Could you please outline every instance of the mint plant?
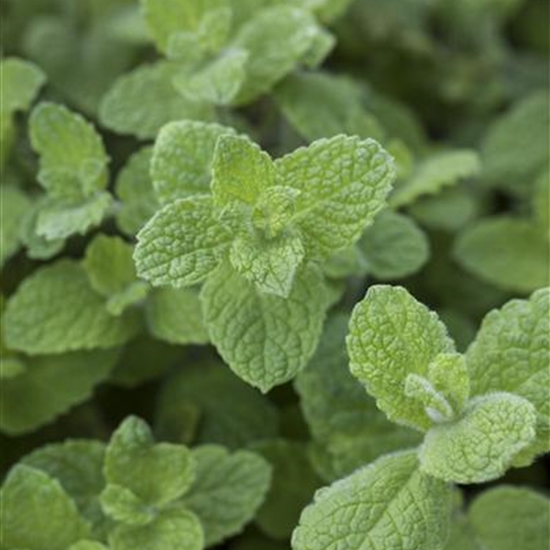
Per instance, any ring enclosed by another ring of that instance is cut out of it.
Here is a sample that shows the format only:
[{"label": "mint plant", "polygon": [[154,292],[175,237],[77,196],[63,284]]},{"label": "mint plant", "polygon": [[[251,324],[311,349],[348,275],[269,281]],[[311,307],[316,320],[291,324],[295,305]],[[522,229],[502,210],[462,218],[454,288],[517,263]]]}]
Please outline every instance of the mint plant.
[{"label": "mint plant", "polygon": [[0,550],[546,550],[550,547],[549,488],[550,418],[550,241],[548,3],[541,0],[463,2],[448,0],[1,0],[0,80]]}]

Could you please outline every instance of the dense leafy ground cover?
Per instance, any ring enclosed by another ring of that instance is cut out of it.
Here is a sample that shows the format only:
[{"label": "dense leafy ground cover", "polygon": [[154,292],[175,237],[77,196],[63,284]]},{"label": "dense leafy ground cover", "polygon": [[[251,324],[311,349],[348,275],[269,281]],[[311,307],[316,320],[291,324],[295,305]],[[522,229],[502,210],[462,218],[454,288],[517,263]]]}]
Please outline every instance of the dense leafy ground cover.
[{"label": "dense leafy ground cover", "polygon": [[1,337],[0,402],[1,491],[0,546],[2,550],[483,550],[548,550],[549,544],[550,359],[548,2],[541,0],[2,0],[1,103]]}]

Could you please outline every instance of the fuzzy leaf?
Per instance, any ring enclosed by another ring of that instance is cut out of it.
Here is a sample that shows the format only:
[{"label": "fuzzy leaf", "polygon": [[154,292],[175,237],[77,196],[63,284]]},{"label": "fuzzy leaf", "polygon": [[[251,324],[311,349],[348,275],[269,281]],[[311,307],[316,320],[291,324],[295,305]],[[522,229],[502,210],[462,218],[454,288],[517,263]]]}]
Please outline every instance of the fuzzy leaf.
[{"label": "fuzzy leaf", "polygon": [[232,237],[231,233],[215,218],[212,202],[209,197],[196,197],[176,201],[166,206],[155,215],[137,235],[138,243],[134,252],[134,259],[139,276],[148,280],[155,286],[168,284],[177,287],[189,286],[200,282],[216,268],[226,252]]},{"label": "fuzzy leaf", "polygon": [[303,510],[299,525],[293,533],[292,546],[294,550],[336,550],[340,548],[349,548],[367,550],[403,550],[417,548],[424,550],[439,550],[446,539],[450,504],[450,489],[446,484],[422,473],[418,468],[416,452],[410,451],[385,456],[368,466],[358,470],[347,477],[317,492],[313,503]]},{"label": "fuzzy leaf", "polygon": [[6,547],[30,550],[42,550],[46,548],[53,550],[64,550],[73,543],[88,536],[88,525],[79,515],[74,503],[64,491],[59,483],[42,471],[23,465],[17,465],[8,475],[1,491],[1,506],[2,542]]},{"label": "fuzzy leaf", "polygon": [[147,505],[159,506],[172,502],[186,493],[193,482],[195,465],[190,453],[185,446],[166,443],[155,443],[150,430],[145,422],[136,417],[129,417],[119,426],[110,439],[106,454],[104,472],[108,483],[119,485],[130,490]]},{"label": "fuzzy leaf", "polygon": [[259,388],[264,392],[293,378],[297,372],[303,368],[315,350],[321,332],[325,311],[328,305],[325,287],[320,273],[311,267],[305,267],[297,275],[290,295],[285,299],[272,295],[259,293],[254,286],[224,262],[208,279],[201,292],[201,299],[205,319],[211,340],[232,370],[245,381]]},{"label": "fuzzy leaf", "polygon": [[462,484],[486,482],[500,477],[510,465],[516,454],[532,442],[535,437],[536,416],[534,406],[524,398],[502,392],[489,394],[472,399],[460,419],[451,423],[442,423],[429,430],[419,452],[419,458],[422,470],[437,478]]},{"label": "fuzzy leaf", "polygon": [[295,213],[293,221],[300,228],[308,248],[324,254],[353,244],[382,208],[394,177],[393,164],[389,155],[371,138],[363,141],[356,137],[339,135],[329,139],[320,139],[306,148],[301,148],[275,161],[280,185],[297,188],[300,192],[294,203]]},{"label": "fuzzy leaf", "polygon": [[234,135],[234,129],[214,123],[210,123],[187,121],[179,121],[168,124],[162,128],[156,141],[151,166],[151,175],[157,197],[162,204],[167,204],[179,198],[186,198],[193,195],[210,193],[211,166],[215,147],[219,137],[227,135]]},{"label": "fuzzy leaf", "polygon": [[193,450],[192,454],[197,466],[197,475],[189,493],[184,498],[185,506],[197,514],[204,528],[206,545],[211,546],[242,531],[245,525],[252,519],[266,495],[271,479],[271,468],[265,460],[256,454],[248,451],[238,451],[231,454],[221,446],[206,445]]},{"label": "fuzzy leaf", "polygon": [[454,344],[448,335],[445,327],[434,313],[413,298],[404,288],[380,285],[370,287],[364,299],[353,310],[347,342],[351,372],[363,383],[370,394],[376,398],[378,407],[385,412],[390,420],[424,431],[430,427],[431,421],[422,405],[414,399],[405,395],[405,380],[410,373],[426,377],[429,365],[440,353],[454,352]]}]

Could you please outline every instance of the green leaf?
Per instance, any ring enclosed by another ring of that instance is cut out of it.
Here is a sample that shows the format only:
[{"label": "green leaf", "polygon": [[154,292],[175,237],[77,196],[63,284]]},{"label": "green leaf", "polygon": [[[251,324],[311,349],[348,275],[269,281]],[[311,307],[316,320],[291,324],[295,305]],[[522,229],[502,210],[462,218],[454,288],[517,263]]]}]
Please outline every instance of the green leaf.
[{"label": "green leaf", "polygon": [[550,521],[550,508],[548,498],[541,494],[526,488],[507,486],[500,486],[485,491],[473,501],[468,512],[468,518],[475,531],[477,537],[486,550],[514,550],[518,548],[525,550],[542,550],[550,545],[550,532],[548,528]]},{"label": "green leaf", "polygon": [[93,541],[89,541],[80,541],[72,546],[67,550],[110,550],[105,546],[98,542]]},{"label": "green leaf", "polygon": [[[118,357],[118,350],[97,350],[90,352],[77,352],[48,356],[26,357],[24,361],[25,370],[18,375],[1,381],[2,389],[2,398],[0,402],[0,430],[5,433],[16,435],[30,432],[51,421],[75,405],[83,402],[90,398],[95,386],[107,379]],[[3,356],[2,363],[6,362]]]},{"label": "green leaf", "polygon": [[180,507],[165,511],[158,515],[155,521],[145,526],[131,526],[122,524],[115,527],[109,534],[109,545],[112,550],[134,550],[138,548],[146,548],[150,550],[202,550],[204,546],[204,536],[200,521],[193,513]]},{"label": "green leaf", "polygon": [[536,414],[533,405],[524,398],[508,393],[501,392],[488,394],[472,399],[464,411],[463,416],[454,422],[437,425],[428,431],[419,452],[419,458],[422,470],[437,478],[462,484],[486,482],[501,477],[517,454],[535,439]]},{"label": "green leaf", "polygon": [[278,434],[279,420],[276,408],[266,397],[234,375],[228,367],[221,363],[207,363],[201,362],[182,369],[166,380],[159,395],[157,414],[157,431],[165,439],[176,442],[181,442],[181,428],[192,423],[193,412],[200,417],[195,439],[197,443],[217,443],[233,449],[239,449],[254,441],[266,438],[275,438]]},{"label": "green leaf", "polygon": [[30,119],[30,137],[33,148],[40,156],[40,171],[37,178],[52,198],[70,201],[82,200],[91,197],[106,186],[108,177],[107,166],[109,160],[101,138],[92,125],[80,115],[71,111],[64,106],[51,103],[42,103],[33,110]]},{"label": "green leaf", "polygon": [[100,225],[112,206],[112,196],[107,192],[99,192],[86,200],[58,199],[46,200],[39,210],[36,225],[36,234],[43,237],[48,241],[57,241],[65,239],[74,234],[84,235],[90,228]]},{"label": "green leaf", "polygon": [[90,522],[93,535],[101,536],[104,526],[105,519],[101,510],[98,497],[104,486],[105,482],[102,471],[105,454],[105,444],[101,442],[88,440],[68,440],[62,443],[49,444],[34,451],[22,459],[23,464],[42,471],[58,481],[66,492],[73,500],[82,516]]},{"label": "green leaf", "polygon": [[300,405],[315,445],[311,457],[319,459],[322,454],[328,466],[321,473],[328,482],[348,475],[353,471],[384,454],[412,446],[420,442],[420,436],[416,431],[396,425],[388,420],[382,412],[378,410],[374,401],[349,371],[345,342],[349,318],[341,313],[328,319],[319,347],[305,369],[299,373],[295,381],[295,387],[300,397]]},{"label": "green leaf", "polygon": [[246,76],[246,66],[249,56],[247,51],[237,48],[229,48],[224,51],[214,60],[196,72],[191,74],[184,72],[174,78],[174,84],[177,90],[191,99],[198,98],[206,102],[217,105],[229,105],[239,91]]},{"label": "green leaf", "polygon": [[[362,91],[356,83],[344,77],[335,76],[327,73],[303,73],[291,74],[274,90],[275,98],[285,117],[296,130],[308,141],[312,141],[325,137],[331,137],[338,134],[356,135],[362,138],[372,137],[378,140],[383,138],[384,132],[375,117],[364,108],[362,98]],[[324,116],[318,116],[321,111]]]},{"label": "green leaf", "polygon": [[548,238],[540,228],[528,220],[502,215],[481,220],[463,230],[459,235],[454,245],[453,254],[456,259],[466,270],[480,278],[503,289],[526,293],[549,284],[548,267],[550,260],[549,253]]},{"label": "green leaf", "polygon": [[390,199],[391,207],[398,208],[413,203],[422,195],[439,193],[443,187],[457,184],[461,179],[470,178],[479,174],[481,167],[480,160],[476,152],[465,149],[463,150],[454,150],[437,153],[428,157],[419,163],[411,177],[396,188]]},{"label": "green leaf", "polygon": [[547,389],[550,382],[550,373],[548,367],[550,363],[550,321],[548,314],[550,307],[550,289],[537,290],[528,300],[513,300],[504,305],[501,309],[492,311],[486,316],[474,341],[468,349],[466,356],[467,364],[470,375],[472,395],[482,395],[488,392],[499,391],[514,393],[530,401],[536,407],[538,418],[537,441],[533,450],[533,454],[550,450],[550,406]]},{"label": "green leaf", "polygon": [[547,205],[550,204],[550,169],[547,169],[538,176],[535,182],[531,203],[534,216],[536,222],[543,231],[550,236],[550,210]]},{"label": "green leaf", "polygon": [[312,15],[306,11],[289,6],[282,5],[269,7],[263,9],[241,26],[230,46],[250,52],[246,67],[247,77],[233,103],[240,105],[249,103],[262,94],[268,91],[306,57],[321,30]]},{"label": "green leaf", "polygon": [[180,287],[193,285],[202,281],[216,268],[227,251],[232,235],[217,219],[213,210],[212,200],[208,197],[196,197],[176,201],[166,206],[155,215],[137,235],[138,242],[134,252],[134,259],[139,276],[150,281],[154,286],[169,285]]},{"label": "green leaf", "polygon": [[306,444],[279,439],[261,441],[255,444],[251,448],[262,455],[273,467],[273,477],[270,489],[263,504],[258,511],[255,521],[256,525],[265,533],[272,538],[285,540],[289,538],[294,528],[297,524],[302,510],[311,500],[315,491],[320,485],[320,481],[313,470],[307,454]]},{"label": "green leaf", "polygon": [[252,212],[252,222],[255,228],[259,230],[267,239],[272,239],[282,234],[286,230],[290,233],[290,226],[294,212],[294,206],[296,199],[300,194],[300,191],[295,188],[275,185],[265,189],[259,196]]},{"label": "green leaf", "polygon": [[23,281],[8,302],[5,315],[5,339],[9,347],[32,355],[59,353],[81,349],[108,348],[120,345],[128,340],[139,330],[140,322],[139,317],[132,315],[113,317],[107,311],[102,297],[94,292],[82,267],[74,261],[65,259],[39,269]]},{"label": "green leaf", "polygon": [[64,550],[73,543],[88,536],[88,526],[80,516],[74,503],[64,491],[59,483],[42,471],[23,465],[17,465],[8,474],[1,491],[2,544],[10,548],[24,548],[28,550]]},{"label": "green leaf", "polygon": [[208,344],[208,334],[203,319],[198,294],[195,289],[184,288],[178,289],[166,287],[153,290],[146,303],[146,318],[149,329],[152,335],[161,340],[174,344]]},{"label": "green leaf", "polygon": [[155,443],[150,430],[146,423],[137,417],[128,417],[117,429],[111,437],[106,453],[104,473],[108,483],[122,486],[130,490],[147,505],[161,506],[176,500],[188,491],[195,477],[194,471],[195,465],[189,450],[185,446],[166,443]]},{"label": "green leaf", "polygon": [[549,155],[547,144],[547,130],[549,123],[549,108],[548,89],[537,91],[523,97],[489,127],[484,137],[482,145],[482,155],[484,166],[483,174],[485,179],[492,183],[512,191],[519,192],[532,182],[536,176],[548,161]]},{"label": "green leaf", "polygon": [[169,122],[182,119],[205,120],[212,118],[212,112],[209,106],[201,102],[191,101],[177,92],[172,81],[178,70],[178,66],[167,62],[161,61],[154,64],[143,65],[119,77],[102,99],[99,112],[100,119],[103,125],[117,133],[134,135],[141,139],[154,138],[161,127]]},{"label": "green leaf", "polygon": [[392,421],[421,430],[427,430],[432,422],[422,405],[414,399],[405,395],[405,381],[409,373],[427,377],[429,364],[440,354],[454,351],[454,344],[448,335],[445,327],[434,313],[413,298],[405,288],[380,285],[370,287],[365,297],[353,310],[347,342],[351,372],[363,383],[370,394],[376,398],[378,406]]},{"label": "green leaf", "polygon": [[22,222],[22,218],[31,210],[31,200],[24,192],[14,185],[7,185],[3,184],[0,188],[0,202],[2,206],[2,222],[0,234],[0,267],[17,252],[22,244],[21,232]]},{"label": "green leaf", "polygon": [[222,207],[227,206],[234,202],[254,205],[264,189],[274,185],[276,177],[274,164],[270,156],[249,139],[241,136],[226,135],[219,138],[216,144],[212,166],[212,181],[211,188],[215,204]]},{"label": "green leaf", "polygon": [[321,333],[328,298],[321,274],[312,267],[304,267],[296,276],[292,290],[287,299],[272,295],[259,293],[254,286],[232,269],[227,263],[223,263],[207,280],[201,292],[203,311],[211,340],[224,360],[239,377],[264,392],[293,378],[305,365],[313,353]]},{"label": "green leaf", "polygon": [[199,517],[204,529],[206,546],[211,546],[242,531],[245,525],[251,521],[265,497],[271,480],[271,468],[265,460],[256,454],[248,451],[238,451],[231,454],[221,446],[206,445],[193,450],[193,457],[197,466],[196,479],[190,491],[184,498],[185,506],[192,510]]},{"label": "green leaf", "polygon": [[153,151],[151,147],[143,147],[133,154],[118,175],[115,185],[116,194],[121,202],[116,213],[116,222],[121,231],[129,236],[135,235],[155,213],[160,206],[155,195],[149,171]]},{"label": "green leaf", "polygon": [[167,204],[179,198],[185,198],[199,194],[210,194],[211,168],[214,150],[219,137],[227,135],[234,135],[234,129],[214,123],[209,123],[189,121],[179,121],[168,124],[161,129],[155,144],[151,165],[151,174],[155,191],[159,201],[163,204]]},{"label": "green leaf", "polygon": [[189,3],[178,0],[141,0],[142,11],[150,32],[155,41],[157,46],[161,51],[166,52],[171,37],[178,33],[183,31],[190,32],[197,31],[205,16],[210,11],[225,7],[227,2],[223,0],[202,0]]},{"label": "green leaf", "polygon": [[372,274],[378,279],[385,280],[402,278],[413,274],[420,270],[427,261],[429,256],[429,242],[424,232],[416,225],[412,219],[404,215],[389,210],[385,210],[375,218],[374,223],[368,228],[359,241],[358,245],[365,258],[368,272]]},{"label": "green leaf", "polygon": [[419,469],[415,450],[385,456],[368,466],[358,470],[349,476],[316,493],[314,502],[303,510],[299,525],[293,533],[292,546],[294,550],[335,550],[339,548],[359,548],[366,550],[388,550],[420,548],[424,550],[439,550],[446,539],[448,519],[450,511],[450,487],[444,483],[424,474]]},{"label": "green leaf", "polygon": [[394,177],[394,171],[391,159],[378,143],[370,139],[362,141],[358,138],[341,135],[328,139],[318,140],[306,148],[301,148],[275,161],[280,185],[296,188],[300,193],[295,202],[295,215],[293,221],[300,229],[307,245],[312,251],[326,254],[353,244],[382,208]]},{"label": "green leaf", "polygon": [[2,113],[2,118],[6,117],[10,117],[12,113],[28,110],[46,79],[44,72],[35,64],[25,60],[13,57],[5,58],[0,61],[0,80],[2,83],[2,100],[0,108]]},{"label": "green leaf", "polygon": [[259,235],[244,234],[239,236],[233,241],[230,251],[230,260],[233,268],[254,285],[261,292],[287,298],[291,291],[296,272],[304,257],[305,252],[299,236],[287,234],[271,239],[267,239]]},{"label": "green leaf", "polygon": [[119,523],[135,526],[142,526],[151,523],[155,518],[155,510],[148,506],[137,496],[129,489],[117,484],[108,484],[102,492],[100,496],[101,507],[106,516]]},{"label": "green leaf", "polygon": [[132,257],[132,246],[125,242],[119,237],[113,237],[105,235],[98,235],[87,247],[83,265],[91,285],[96,292],[108,299],[107,308],[112,315],[120,315],[129,306],[143,299],[148,292],[148,286],[138,281]]}]

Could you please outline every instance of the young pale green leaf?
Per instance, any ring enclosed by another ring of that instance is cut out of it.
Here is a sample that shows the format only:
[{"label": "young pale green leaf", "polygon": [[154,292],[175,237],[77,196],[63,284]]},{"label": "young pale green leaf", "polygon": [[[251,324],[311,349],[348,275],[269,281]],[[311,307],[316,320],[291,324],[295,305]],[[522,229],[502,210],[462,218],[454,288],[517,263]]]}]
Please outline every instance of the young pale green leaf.
[{"label": "young pale green leaf", "polygon": [[167,285],[178,287],[191,286],[204,280],[218,265],[227,251],[233,235],[218,221],[213,210],[212,200],[206,196],[178,200],[166,206],[155,215],[137,235],[138,242],[134,252],[134,259],[139,276],[150,281],[154,286]]},{"label": "young pale green leaf", "polygon": [[436,194],[444,187],[456,184],[462,179],[474,177],[479,174],[481,167],[480,160],[476,152],[469,150],[454,150],[431,155],[419,163],[412,176],[408,180],[397,186],[389,201],[392,207],[396,208],[411,204],[417,200],[420,196],[428,194]]},{"label": "young pale green leaf", "polygon": [[44,72],[36,65],[28,61],[13,57],[5,58],[0,61],[0,82],[2,82],[2,101],[0,107],[2,114],[2,118],[6,117],[10,117],[12,113],[28,110],[46,79]]},{"label": "young pale green leaf", "polygon": [[500,486],[484,492],[474,500],[468,511],[468,519],[474,530],[477,538],[486,550],[515,550],[519,548],[523,550],[541,550],[550,546],[550,503],[547,497],[534,491],[525,488],[508,486]]},{"label": "young pale green leaf", "polygon": [[108,484],[101,493],[100,498],[101,506],[105,515],[116,522],[134,526],[142,526],[151,523],[155,518],[155,511],[153,507],[148,506],[128,488],[115,484]]},{"label": "young pale green leaf", "polygon": [[149,173],[153,149],[148,146],[140,149],[130,157],[127,163],[118,175],[115,185],[116,196],[121,200],[116,214],[116,222],[121,231],[129,236],[135,235],[155,213],[160,207],[155,194]]},{"label": "young pale green leaf", "polygon": [[221,446],[213,445],[207,445],[194,449],[192,453],[197,466],[197,475],[189,493],[184,498],[183,504],[199,516],[205,535],[205,542],[207,546],[216,544],[229,537],[241,532],[246,524],[251,521],[264,499],[271,481],[271,469],[269,463],[257,454],[247,451],[238,451],[231,454]]},{"label": "young pale green leaf", "polygon": [[534,406],[524,398],[509,393],[499,392],[473,398],[464,411],[463,416],[454,422],[439,424],[428,431],[419,452],[419,458],[422,470],[437,478],[462,484],[486,482],[500,477],[510,466],[515,456],[535,439],[536,415]]},{"label": "young pale green leaf", "polygon": [[220,56],[193,74],[183,72],[174,78],[174,86],[183,94],[191,99],[198,98],[206,102],[217,105],[228,105],[237,94],[246,76],[246,66],[249,56],[247,51],[237,48],[230,48],[220,54]]},{"label": "young pale green leaf", "polygon": [[255,228],[261,231],[264,236],[271,239],[281,234],[288,226],[291,222],[294,214],[294,204],[300,193],[296,188],[274,185],[266,189],[260,194],[252,212],[252,221]]},{"label": "young pale green leaf", "polygon": [[109,534],[109,546],[111,550],[135,550],[139,548],[146,548],[150,550],[204,550],[204,536],[200,521],[195,514],[181,507],[176,507],[159,514],[154,522],[144,526],[134,526],[122,524],[117,525]]},{"label": "young pale green leaf", "polygon": [[359,241],[358,245],[364,256],[368,272],[378,279],[385,280],[401,278],[414,274],[421,269],[428,259],[430,250],[427,237],[411,218],[387,209],[376,217],[373,224],[368,228]]},{"label": "young pale green leaf", "polygon": [[424,550],[439,550],[446,539],[450,505],[450,489],[448,485],[422,473],[419,469],[415,450],[385,456],[328,487],[317,492],[313,503],[302,512],[300,523],[292,535],[292,550],[336,550],[342,548],[369,550],[402,550],[416,548]]},{"label": "young pale green leaf", "polygon": [[212,182],[211,186],[214,202],[221,207],[227,206],[234,202],[252,206],[257,202],[260,195],[265,189],[275,184],[276,179],[275,166],[270,156],[249,139],[241,136],[226,135],[219,138],[216,145],[212,166]]},{"label": "young pale green leaf", "polygon": [[[57,355],[25,358],[25,369],[9,379],[2,379],[2,398],[0,402],[0,431],[13,435],[28,433],[43,425],[48,423],[75,405],[86,401],[91,395],[95,386],[107,379],[118,357],[118,350],[95,350],[90,352],[76,352]],[[2,356],[2,364],[6,361]]]},{"label": "young pale green leaf", "polygon": [[515,192],[519,192],[534,180],[536,176],[548,161],[549,155],[547,144],[547,130],[549,123],[549,106],[548,89],[534,92],[515,103],[509,111],[495,121],[488,129],[484,137],[482,145],[482,156],[484,165],[483,176],[492,183]]},{"label": "young pale green leaf", "polygon": [[296,235],[284,234],[272,239],[267,239],[260,235],[248,234],[239,235],[233,242],[230,249],[230,261],[233,268],[249,281],[253,283],[260,292],[271,294],[285,298],[290,294],[296,272],[304,257],[305,252],[300,238]]},{"label": "young pale green leaf", "polygon": [[268,7],[259,11],[239,29],[231,45],[250,53],[246,65],[246,79],[234,101],[238,105],[247,104],[262,94],[268,91],[279,81],[296,67],[309,54],[317,36],[321,31],[314,17],[307,11],[286,5]]},{"label": "young pale green leaf", "polygon": [[435,388],[430,381],[422,376],[410,372],[405,379],[404,392],[406,396],[422,404],[426,413],[434,423],[447,422],[453,418],[454,412],[452,407],[444,395]]},{"label": "young pale green leaf", "polygon": [[300,229],[307,245],[313,252],[326,254],[353,244],[382,208],[394,177],[393,161],[375,140],[339,135],[329,139],[320,139],[306,148],[301,148],[275,161],[280,185],[296,188],[300,193],[295,201],[295,215],[293,221]]},{"label": "young pale green leaf", "polygon": [[44,472],[59,482],[68,495],[73,499],[83,517],[91,523],[92,534],[100,536],[104,527],[105,519],[101,510],[98,498],[105,484],[102,470],[105,453],[105,443],[89,440],[68,440],[62,443],[49,444],[34,451],[22,459],[21,463]]},{"label": "young pale green leaf", "polygon": [[282,439],[261,441],[253,445],[252,449],[262,455],[273,466],[273,477],[271,486],[263,504],[258,511],[255,522],[259,529],[272,538],[284,540],[288,539],[298,522],[302,509],[310,502],[315,491],[321,485],[320,480],[314,471],[308,457],[306,444]]},{"label": "young pale green leaf", "polygon": [[132,259],[132,247],[119,237],[113,237],[105,235],[98,235],[87,247],[83,264],[89,278],[92,288],[101,295],[108,297],[121,291],[136,280],[135,268]]},{"label": "young pale green leaf", "polygon": [[109,160],[101,138],[92,125],[80,115],[71,111],[64,106],[51,103],[42,103],[33,110],[30,120],[30,137],[33,148],[40,156],[40,170],[37,178],[52,198],[68,200],[80,200],[91,197],[94,193],[105,188],[108,179],[107,166]]},{"label": "young pale green leaf", "polygon": [[455,413],[461,412],[465,405],[470,395],[470,381],[469,374],[465,359],[463,355],[459,353],[441,353],[428,365],[428,378],[437,390],[441,392],[449,401]]},{"label": "young pale green leaf", "polygon": [[[275,98],[284,115],[293,127],[306,139],[310,141],[339,134],[356,135],[362,138],[372,137],[378,140],[383,138],[384,132],[375,118],[363,106],[361,88],[352,81],[345,78],[323,73],[305,73],[292,74],[282,82],[275,90]],[[318,116],[321,111],[324,116]]]},{"label": "young pale green leaf", "polygon": [[364,299],[354,308],[350,322],[350,332],[347,338],[347,347],[350,359],[350,371],[363,383],[370,394],[376,398],[378,407],[385,412],[389,419],[401,424],[421,430],[427,430],[432,423],[423,406],[417,401],[405,395],[405,381],[409,373],[427,377],[429,364],[440,354],[454,351],[454,345],[445,328],[435,313],[414,299],[405,288],[380,285],[370,287]]},{"label": "young pale green leaf", "polygon": [[250,384],[259,388],[264,392],[293,378],[305,365],[313,353],[320,337],[328,299],[323,279],[318,270],[308,266],[297,273],[291,293],[287,299],[272,295],[259,293],[254,286],[231,268],[226,261],[207,280],[200,294],[205,319],[211,340],[222,357],[236,374]]},{"label": "young pale green leaf", "polygon": [[112,197],[108,192],[102,191],[85,200],[49,199],[45,201],[38,212],[36,224],[36,235],[43,237],[48,241],[56,241],[63,240],[74,234],[79,234],[83,235],[91,228],[99,225],[107,215],[112,205]]},{"label": "young pale green leaf", "polygon": [[141,0],[142,11],[150,32],[158,47],[161,51],[166,52],[171,38],[176,34],[182,32],[187,32],[191,33],[198,30],[200,24],[209,11],[224,8],[227,4],[227,0],[203,0],[191,2],[191,3],[179,0]]},{"label": "young pale green leaf", "polygon": [[278,435],[279,420],[276,408],[266,397],[234,375],[228,367],[220,362],[189,365],[166,380],[159,396],[157,412],[157,433],[162,433],[163,438],[176,442],[181,442],[181,427],[192,422],[192,411],[201,418],[195,436],[196,443],[217,443],[233,449],[239,449],[250,443],[262,439],[273,438]]},{"label": "young pale green leaf", "polygon": [[179,121],[168,124],[162,128],[155,143],[154,151],[151,163],[151,174],[156,195],[162,204],[167,204],[177,199],[202,194],[210,193],[211,166],[215,148],[218,138],[227,135],[234,135],[235,131],[231,128],[214,123],[187,121]]},{"label": "young pale green leaf", "polygon": [[550,450],[549,442],[550,426],[550,406],[547,389],[550,383],[550,372],[548,368],[550,361],[550,320],[548,314],[550,307],[550,290],[546,288],[534,292],[528,300],[513,300],[504,305],[500,310],[493,310],[486,316],[474,341],[467,351],[466,358],[471,380],[472,395],[480,395],[492,391],[503,391],[513,393],[529,400],[536,408],[538,417],[537,440],[533,454]]},{"label": "young pale green leaf", "polygon": [[[320,473],[327,482],[349,475],[353,471],[387,453],[413,446],[420,442],[420,436],[417,432],[390,422],[382,412],[378,410],[374,401],[364,390],[360,383],[351,375],[348,365],[349,361],[345,350],[345,337],[348,327],[348,317],[339,313],[328,320],[317,350],[305,369],[296,376],[295,388],[300,397],[300,406],[315,444],[311,457],[318,459],[322,457],[326,465]],[[315,465],[318,470],[319,460],[315,460]]]},{"label": "young pale green leaf", "polygon": [[161,127],[169,122],[182,119],[205,120],[212,118],[212,109],[204,103],[190,100],[178,93],[173,84],[172,80],[178,71],[178,66],[170,63],[161,61],[150,65],[143,65],[119,77],[102,99],[99,112],[100,120],[104,126],[118,133],[134,135],[141,139],[154,138]]},{"label": "young pale green leaf", "polygon": [[186,446],[166,443],[155,443],[151,431],[145,422],[136,417],[128,417],[117,429],[112,436],[107,448],[104,469],[105,477],[108,483],[122,486],[130,490],[146,505],[161,506],[177,499],[189,490],[195,476],[195,462]]},{"label": "young pale green leaf", "polygon": [[453,253],[458,263],[468,271],[482,279],[503,289],[526,293],[549,284],[549,273],[548,266],[550,261],[548,236],[535,224],[529,220],[507,216],[497,216],[481,220],[463,230],[459,235],[455,243]]},{"label": "young pale green leaf", "polygon": [[8,548],[32,550],[66,550],[71,544],[89,536],[88,524],[80,516],[74,503],[58,482],[43,472],[25,465],[17,465],[9,473],[2,487],[0,513],[2,528],[2,545]]},{"label": "young pale green leaf", "polygon": [[5,315],[5,339],[9,347],[32,355],[59,353],[83,349],[104,348],[115,347],[126,342],[139,330],[141,323],[139,317],[132,312],[121,317],[113,317],[106,311],[104,299],[91,288],[85,271],[77,262],[65,259],[39,269],[22,282],[16,292],[8,302]]},{"label": "young pale green leaf", "polygon": [[2,206],[2,223],[0,235],[0,267],[15,254],[22,244],[21,232],[22,218],[31,210],[31,199],[24,192],[14,185],[7,185],[3,184],[0,188],[0,203]]},{"label": "young pale green leaf", "polygon": [[174,344],[208,344],[208,334],[202,316],[201,307],[198,296],[198,292],[194,289],[186,288],[178,288],[162,287],[153,290],[146,303],[146,318],[148,327],[152,335],[161,340]]}]

